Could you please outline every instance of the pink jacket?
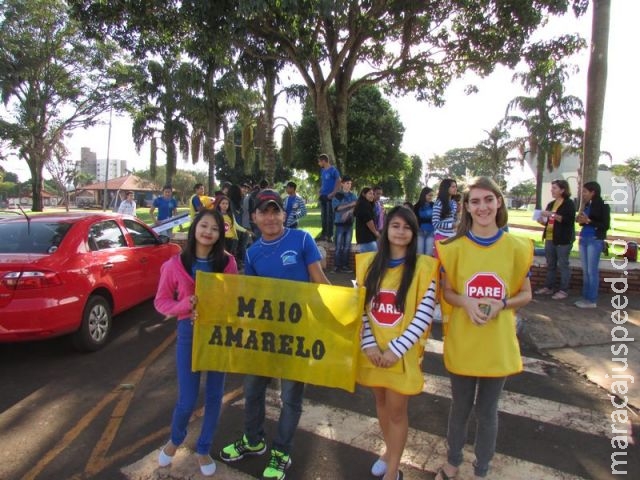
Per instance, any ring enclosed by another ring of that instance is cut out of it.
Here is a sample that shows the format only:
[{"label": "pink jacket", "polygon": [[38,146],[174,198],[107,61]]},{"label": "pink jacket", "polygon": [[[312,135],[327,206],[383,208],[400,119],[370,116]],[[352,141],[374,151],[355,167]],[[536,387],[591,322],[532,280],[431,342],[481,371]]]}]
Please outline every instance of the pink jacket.
[{"label": "pink jacket", "polygon": [[[159,286],[154,301],[154,305],[157,311],[162,314],[168,316],[175,316],[179,320],[190,318],[192,313],[190,297],[195,293],[195,281],[185,269],[178,254],[168,260],[162,265]],[[234,257],[229,254],[229,261],[223,273],[234,274],[238,272],[237,265]]]}]

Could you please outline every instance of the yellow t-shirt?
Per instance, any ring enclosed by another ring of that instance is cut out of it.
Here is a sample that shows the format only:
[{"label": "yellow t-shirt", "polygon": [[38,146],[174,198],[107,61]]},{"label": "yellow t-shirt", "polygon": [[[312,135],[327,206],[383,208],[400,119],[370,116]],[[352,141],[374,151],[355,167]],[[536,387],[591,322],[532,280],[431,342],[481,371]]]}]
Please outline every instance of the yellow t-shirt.
[{"label": "yellow t-shirt", "polygon": [[[372,332],[380,349],[385,351],[390,341],[401,335],[411,322],[420,303],[432,282],[437,278],[438,262],[432,256],[418,255],[415,273],[406,297],[404,312],[397,312],[394,305],[396,292],[400,285],[404,269],[403,265],[388,269],[381,283],[379,295],[370,304],[365,306]],[[421,393],[424,380],[421,367],[424,348],[429,331],[390,369],[374,366],[360,349],[356,379],[359,385],[385,387],[403,394],[411,395]],[[376,253],[370,252],[356,255],[356,278],[359,285],[363,285],[367,271]]]},{"label": "yellow t-shirt", "polygon": [[[504,233],[492,246],[482,246],[466,237],[462,237],[448,244],[439,243],[438,254],[444,271],[455,292],[459,294],[477,298],[488,297],[499,299],[508,298],[519,292],[529,272],[533,257],[533,246],[530,240]],[[517,338],[515,313],[513,309],[502,310],[496,318],[481,326],[476,325],[471,321],[463,308],[448,305],[442,297],[443,311],[448,311],[448,326],[444,342],[444,359],[447,370],[455,374],[478,377],[502,377],[522,371],[522,362]]]}]

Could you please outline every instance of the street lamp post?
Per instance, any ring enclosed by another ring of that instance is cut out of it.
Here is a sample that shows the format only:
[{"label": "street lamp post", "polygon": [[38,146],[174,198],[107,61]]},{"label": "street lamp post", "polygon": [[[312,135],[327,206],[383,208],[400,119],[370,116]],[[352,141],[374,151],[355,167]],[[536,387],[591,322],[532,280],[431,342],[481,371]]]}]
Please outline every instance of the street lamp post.
[{"label": "street lamp post", "polygon": [[105,173],[103,203],[103,211],[107,211],[108,201],[108,190],[107,186],[109,169],[110,155],[110,145],[112,122],[112,117],[113,107],[111,106],[110,108],[108,130],[108,140],[106,160]]}]

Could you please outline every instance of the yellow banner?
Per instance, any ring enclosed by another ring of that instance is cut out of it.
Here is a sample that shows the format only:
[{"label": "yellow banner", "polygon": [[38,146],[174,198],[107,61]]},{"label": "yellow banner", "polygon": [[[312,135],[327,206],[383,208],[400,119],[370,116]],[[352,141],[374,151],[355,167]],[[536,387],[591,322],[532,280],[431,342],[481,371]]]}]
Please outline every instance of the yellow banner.
[{"label": "yellow banner", "polygon": [[214,370],[290,379],[322,386],[335,387],[353,392],[355,388],[355,373],[365,292],[363,288],[352,288],[251,276],[198,272],[196,278],[197,320],[194,324],[193,370]]}]

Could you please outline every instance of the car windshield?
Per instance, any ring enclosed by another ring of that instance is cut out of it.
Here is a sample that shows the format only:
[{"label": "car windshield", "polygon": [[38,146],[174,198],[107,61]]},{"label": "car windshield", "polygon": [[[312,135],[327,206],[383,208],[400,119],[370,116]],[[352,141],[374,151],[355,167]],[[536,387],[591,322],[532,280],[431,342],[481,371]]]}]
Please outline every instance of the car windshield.
[{"label": "car windshield", "polygon": [[41,254],[54,253],[71,227],[71,223],[61,222],[35,222],[31,221],[29,226],[26,220],[23,222],[0,222],[0,253],[36,253]]}]

